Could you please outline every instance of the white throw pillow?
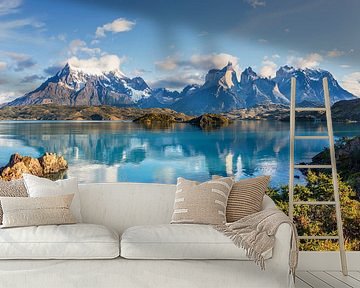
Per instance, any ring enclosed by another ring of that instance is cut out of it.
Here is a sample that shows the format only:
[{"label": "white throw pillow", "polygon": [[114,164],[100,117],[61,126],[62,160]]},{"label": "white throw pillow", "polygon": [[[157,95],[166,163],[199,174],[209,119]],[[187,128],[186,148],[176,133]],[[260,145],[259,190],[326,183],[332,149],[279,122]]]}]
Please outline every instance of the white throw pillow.
[{"label": "white throw pillow", "polygon": [[74,197],[70,207],[70,209],[74,216],[77,222],[82,222],[80,207],[80,200],[78,186],[78,182],[77,178],[72,178],[61,180],[53,181],[49,179],[39,177],[29,174],[23,174],[24,181],[29,197],[43,197],[63,195],[70,194],[74,194]]}]

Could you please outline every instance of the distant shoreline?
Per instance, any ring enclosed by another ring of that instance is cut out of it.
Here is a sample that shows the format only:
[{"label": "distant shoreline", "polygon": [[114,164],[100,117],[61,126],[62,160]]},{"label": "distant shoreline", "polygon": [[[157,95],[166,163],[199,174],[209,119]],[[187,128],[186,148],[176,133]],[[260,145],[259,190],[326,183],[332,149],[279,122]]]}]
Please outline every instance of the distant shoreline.
[{"label": "distant shoreline", "polygon": [[[17,106],[8,106],[0,108],[0,121],[68,121],[99,122],[106,121],[110,122],[114,121],[129,122],[149,114],[166,116],[163,121],[161,116],[157,122],[165,121],[170,117],[174,122],[186,122],[197,117],[196,115],[189,115],[166,108],[145,108],[106,106],[67,106],[47,104],[41,105]],[[282,105],[268,104],[270,105],[259,105],[254,107],[235,110],[228,112],[220,112],[216,114],[227,118],[232,121],[239,120],[249,120],[254,121],[264,120],[289,121],[290,116],[289,108]],[[360,98],[353,103],[348,103],[353,100],[336,102],[332,107],[332,117],[334,122],[351,123],[360,122]],[[322,112],[301,112],[297,114],[297,121],[325,121],[325,114]]]}]

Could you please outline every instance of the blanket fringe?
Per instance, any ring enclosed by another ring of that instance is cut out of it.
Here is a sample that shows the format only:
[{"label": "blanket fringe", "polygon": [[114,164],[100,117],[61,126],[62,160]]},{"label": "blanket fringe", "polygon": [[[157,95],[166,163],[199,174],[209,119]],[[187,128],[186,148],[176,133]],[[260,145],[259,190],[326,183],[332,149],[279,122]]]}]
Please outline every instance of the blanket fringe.
[{"label": "blanket fringe", "polygon": [[267,209],[245,217],[233,223],[227,223],[224,225],[219,225],[213,226],[215,230],[220,232],[232,240],[237,247],[244,249],[248,258],[254,261],[257,265],[261,267],[261,270],[265,270],[265,260],[262,254],[270,249],[272,249],[275,242],[275,234],[279,226],[283,223],[288,223],[291,227],[292,231],[289,258],[289,272],[295,279],[295,272],[298,260],[298,240],[296,228],[293,222],[282,212],[275,208]]},{"label": "blanket fringe", "polygon": [[[254,250],[251,246],[247,244],[241,236],[240,233],[234,233],[234,231],[226,226],[227,225],[218,225],[213,227],[218,231],[221,232],[226,236],[232,240],[235,245],[239,248],[243,248],[245,250],[247,258],[251,259],[252,260],[259,266],[260,266],[261,270],[265,270],[265,260],[261,253],[258,252]],[[251,242],[249,243],[254,243],[255,241],[255,237]]]}]

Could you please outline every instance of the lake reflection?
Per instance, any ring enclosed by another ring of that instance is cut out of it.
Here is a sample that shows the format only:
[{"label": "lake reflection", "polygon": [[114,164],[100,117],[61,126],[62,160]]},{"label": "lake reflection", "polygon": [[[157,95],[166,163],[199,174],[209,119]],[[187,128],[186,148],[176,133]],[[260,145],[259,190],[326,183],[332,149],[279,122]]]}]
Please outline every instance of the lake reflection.
[{"label": "lake reflection", "polygon": [[[28,122],[2,121],[0,125],[0,166],[6,164],[11,154],[16,152],[37,157],[46,151],[62,154],[69,161],[69,169],[66,175],[79,177],[81,182],[116,182],[120,181],[143,182],[176,183],[176,178],[180,176],[201,181],[209,179],[213,174],[224,175],[234,175],[236,179],[265,174],[272,176],[272,185],[276,186],[288,183],[289,147],[289,123],[274,121],[238,121],[228,127],[211,131],[203,131],[196,127],[186,124],[175,124],[165,128],[150,129],[131,122],[40,122],[32,121]],[[296,162],[307,161],[328,144],[326,140],[299,141],[296,144]],[[334,123],[335,137],[360,135],[360,124],[346,124]],[[324,124],[298,123],[296,133],[302,135],[316,133],[325,135],[326,131]]]}]

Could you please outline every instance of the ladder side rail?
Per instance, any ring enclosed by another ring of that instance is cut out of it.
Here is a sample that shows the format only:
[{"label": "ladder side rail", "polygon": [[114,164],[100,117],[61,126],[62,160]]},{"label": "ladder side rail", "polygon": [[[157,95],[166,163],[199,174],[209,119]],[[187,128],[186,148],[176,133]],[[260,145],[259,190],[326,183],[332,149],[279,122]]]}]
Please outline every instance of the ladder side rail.
[{"label": "ladder side rail", "polygon": [[290,160],[289,175],[289,216],[292,221],[293,221],[294,206],[293,204],[294,198],[293,200],[294,194],[294,151],[295,129],[295,111],[296,89],[296,78],[292,76],[291,81],[291,94],[290,115],[290,157],[289,162]]},{"label": "ladder side rail", "polygon": [[343,230],[341,212],[338,181],[337,175],[336,160],[335,155],[334,140],[332,123],[331,110],[331,105],[327,79],[326,76],[323,80],[324,97],[325,101],[326,112],[327,126],[329,138],[329,145],[331,162],[332,170],[332,176],[333,184],[334,196],[336,211],[337,228],[338,232],[339,240],[340,254],[342,271],[344,275],[348,275],[347,265],[346,258],[344,242]]}]

